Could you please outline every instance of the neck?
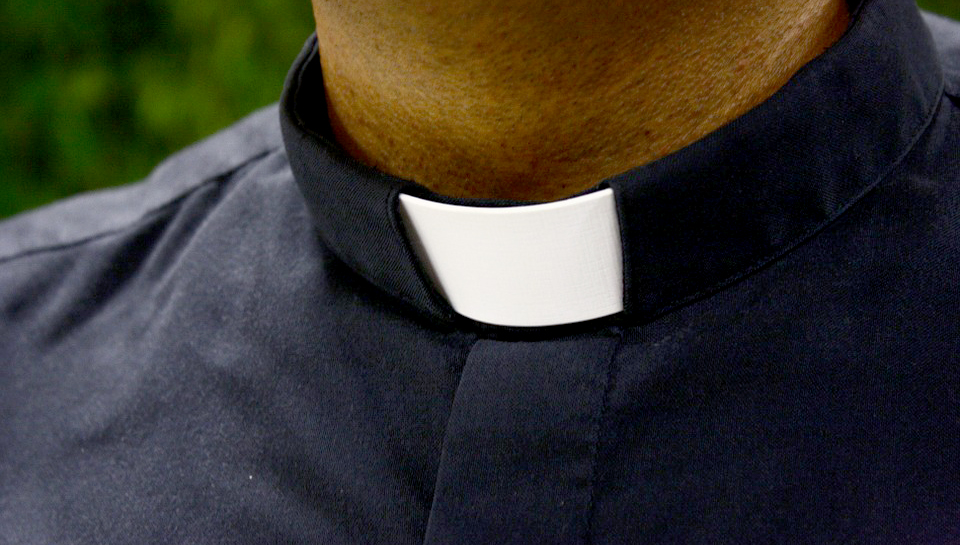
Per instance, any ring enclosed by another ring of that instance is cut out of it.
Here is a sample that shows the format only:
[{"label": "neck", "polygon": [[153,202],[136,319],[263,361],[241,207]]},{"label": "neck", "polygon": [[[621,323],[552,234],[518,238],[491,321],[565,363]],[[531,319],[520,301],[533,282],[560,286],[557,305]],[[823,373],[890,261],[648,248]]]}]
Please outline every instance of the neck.
[{"label": "neck", "polygon": [[584,0],[409,0],[405,2],[314,0],[329,112],[337,140],[354,157],[389,174],[413,180],[442,195],[536,201],[556,200],[593,187],[602,180],[671,153],[703,137],[769,97],[801,67],[834,43],[845,30],[849,19],[845,0],[717,0],[676,3],[670,0],[596,2]]}]

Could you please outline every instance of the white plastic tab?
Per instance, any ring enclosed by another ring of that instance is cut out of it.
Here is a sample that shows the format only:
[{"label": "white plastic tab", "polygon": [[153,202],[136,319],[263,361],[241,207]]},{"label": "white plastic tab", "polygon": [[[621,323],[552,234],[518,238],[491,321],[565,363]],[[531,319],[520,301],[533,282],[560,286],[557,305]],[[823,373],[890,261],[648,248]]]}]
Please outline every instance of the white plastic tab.
[{"label": "white plastic tab", "polygon": [[547,326],[581,322],[614,314],[623,310],[622,247],[613,190],[606,189],[578,197],[544,204],[495,208],[449,205],[400,194],[400,209],[413,247],[439,290],[456,311],[466,317],[489,324],[519,327]]}]

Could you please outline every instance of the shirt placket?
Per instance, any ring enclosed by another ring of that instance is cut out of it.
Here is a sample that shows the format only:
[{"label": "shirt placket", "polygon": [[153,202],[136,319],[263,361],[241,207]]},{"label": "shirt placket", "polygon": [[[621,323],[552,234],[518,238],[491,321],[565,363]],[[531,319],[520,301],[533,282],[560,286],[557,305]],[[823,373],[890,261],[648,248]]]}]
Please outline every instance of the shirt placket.
[{"label": "shirt placket", "polygon": [[603,417],[611,363],[620,342],[618,335],[535,342],[477,341],[469,353],[456,394],[447,428],[425,540],[425,544],[468,543],[574,543],[586,541],[593,499],[600,425]]}]

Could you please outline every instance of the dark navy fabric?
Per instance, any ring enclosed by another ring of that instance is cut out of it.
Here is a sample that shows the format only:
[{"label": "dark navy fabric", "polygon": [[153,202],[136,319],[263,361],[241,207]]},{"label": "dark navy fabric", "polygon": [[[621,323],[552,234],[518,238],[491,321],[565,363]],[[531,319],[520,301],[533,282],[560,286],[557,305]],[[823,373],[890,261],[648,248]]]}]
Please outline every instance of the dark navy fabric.
[{"label": "dark navy fabric", "polygon": [[462,371],[448,423],[425,543],[577,543],[587,531],[596,469],[598,437],[612,357],[619,343],[619,335],[598,335],[586,338],[539,342],[476,341]]},{"label": "dark navy fabric", "polygon": [[0,544],[208,543],[960,543],[960,24],[919,13],[910,0],[869,0],[853,7],[854,21],[843,39],[757,108],[686,149],[603,182],[615,192],[624,246],[626,311],[603,320],[546,328],[501,328],[458,317],[434,290],[412,252],[396,210],[399,191],[460,204],[497,205],[443,198],[354,162],[331,139],[315,42],[311,38],[291,71],[282,102],[171,158],[140,184],[75,198],[0,223]]}]

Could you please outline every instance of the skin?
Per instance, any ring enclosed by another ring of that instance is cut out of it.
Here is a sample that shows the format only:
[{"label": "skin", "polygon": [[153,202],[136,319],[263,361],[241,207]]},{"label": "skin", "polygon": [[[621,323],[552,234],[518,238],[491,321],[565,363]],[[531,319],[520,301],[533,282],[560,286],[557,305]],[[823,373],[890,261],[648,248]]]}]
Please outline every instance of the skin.
[{"label": "skin", "polygon": [[849,21],[846,0],[439,0],[313,0],[328,108],[337,140],[352,156],[389,174],[413,180],[443,195],[533,201],[556,200],[588,189],[604,179],[669,154],[697,140],[767,99],[805,64],[823,52],[845,32]]}]

